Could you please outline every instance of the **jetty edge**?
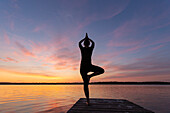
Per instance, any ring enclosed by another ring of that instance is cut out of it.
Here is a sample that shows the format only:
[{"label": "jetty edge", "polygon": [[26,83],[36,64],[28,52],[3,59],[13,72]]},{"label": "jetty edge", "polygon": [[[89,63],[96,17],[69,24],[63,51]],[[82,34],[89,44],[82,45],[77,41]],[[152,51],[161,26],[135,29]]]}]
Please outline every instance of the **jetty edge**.
[{"label": "jetty edge", "polygon": [[146,109],[134,103],[124,99],[110,99],[94,98],[90,98],[90,104],[92,105],[88,106],[87,106],[86,102],[86,98],[81,98],[66,112],[69,113],[153,113],[155,112]]}]

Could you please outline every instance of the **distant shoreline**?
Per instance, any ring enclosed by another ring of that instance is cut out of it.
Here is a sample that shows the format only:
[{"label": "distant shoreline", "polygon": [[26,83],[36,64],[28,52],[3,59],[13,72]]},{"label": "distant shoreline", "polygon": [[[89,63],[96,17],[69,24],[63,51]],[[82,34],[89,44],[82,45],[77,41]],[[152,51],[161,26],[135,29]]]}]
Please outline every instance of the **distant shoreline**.
[{"label": "distant shoreline", "polygon": [[[92,82],[89,84],[94,85],[170,85],[170,82]],[[69,83],[16,83],[4,82],[0,82],[0,85],[80,85],[84,84],[81,82],[77,83],[79,82]]]}]

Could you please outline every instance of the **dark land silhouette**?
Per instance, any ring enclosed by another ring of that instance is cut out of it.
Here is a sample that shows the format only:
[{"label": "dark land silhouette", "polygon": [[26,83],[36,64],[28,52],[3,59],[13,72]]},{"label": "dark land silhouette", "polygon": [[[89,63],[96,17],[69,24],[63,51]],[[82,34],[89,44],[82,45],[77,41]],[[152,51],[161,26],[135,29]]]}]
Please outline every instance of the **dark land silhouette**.
[{"label": "dark land silhouette", "polygon": [[[150,81],[152,82],[117,82],[113,81],[115,82],[92,82],[88,84],[93,85],[102,85],[100,84],[105,85],[170,85],[170,82],[166,82],[156,81],[157,82],[153,81],[154,82]],[[83,82],[79,82],[65,83],[19,83],[5,82],[0,82],[0,85],[83,85],[84,83]]]},{"label": "dark land silhouette", "polygon": [[[95,45],[94,41],[89,38],[87,32],[85,38],[80,41],[79,43],[79,47],[81,51],[81,58],[80,71],[82,78],[84,82],[84,92],[87,100],[87,104],[90,105],[89,98],[89,87],[88,89],[89,82],[92,76],[93,77],[97,75],[103,74],[104,73],[104,69],[98,66],[92,64],[91,59],[93,51]],[[92,74],[88,75],[89,72],[93,72]],[[82,42],[84,42],[84,47],[82,46]],[[91,47],[90,45],[91,42]]]}]

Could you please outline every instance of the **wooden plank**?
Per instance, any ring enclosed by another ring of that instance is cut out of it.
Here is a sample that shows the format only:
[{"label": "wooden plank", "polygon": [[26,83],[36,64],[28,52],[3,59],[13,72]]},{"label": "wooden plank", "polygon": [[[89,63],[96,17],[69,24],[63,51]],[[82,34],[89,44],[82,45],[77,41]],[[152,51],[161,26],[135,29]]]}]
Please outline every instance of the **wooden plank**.
[{"label": "wooden plank", "polygon": [[121,99],[104,99],[94,98],[90,98],[90,104],[92,105],[88,106],[86,104],[86,99],[84,98],[80,98],[70,109],[67,113],[153,113],[152,111],[145,109],[142,107],[127,100]]}]

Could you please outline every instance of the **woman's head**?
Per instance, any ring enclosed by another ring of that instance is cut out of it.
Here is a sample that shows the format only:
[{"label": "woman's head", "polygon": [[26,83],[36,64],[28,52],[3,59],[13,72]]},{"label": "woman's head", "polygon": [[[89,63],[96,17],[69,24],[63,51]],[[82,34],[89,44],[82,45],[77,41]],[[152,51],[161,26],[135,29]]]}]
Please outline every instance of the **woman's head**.
[{"label": "woman's head", "polygon": [[90,43],[89,39],[87,37],[84,41],[84,45],[86,48],[89,47]]}]

